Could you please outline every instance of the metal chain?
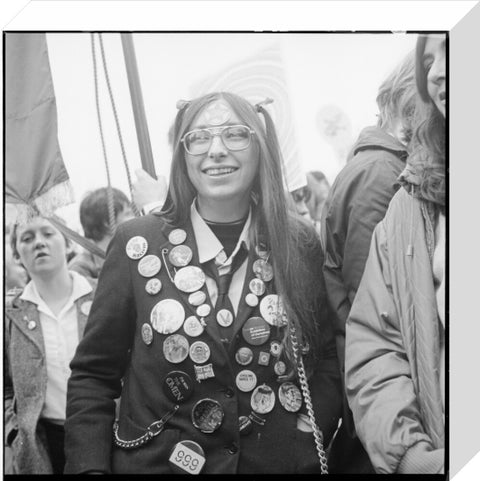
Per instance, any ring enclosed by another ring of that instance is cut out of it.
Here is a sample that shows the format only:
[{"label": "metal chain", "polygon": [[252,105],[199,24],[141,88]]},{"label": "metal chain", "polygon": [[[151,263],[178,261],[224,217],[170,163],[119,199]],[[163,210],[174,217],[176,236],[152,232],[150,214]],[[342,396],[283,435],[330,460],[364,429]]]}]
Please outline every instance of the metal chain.
[{"label": "metal chain", "polygon": [[[132,182],[127,160],[121,131],[117,113],[116,106],[113,95],[111,87],[104,49],[102,35],[100,32],[99,37],[100,47],[104,72],[108,90],[113,112],[121,149],[123,159],[126,171],[127,179],[129,187],[131,197],[133,200],[133,193]],[[132,202],[132,209],[136,217],[140,216],[140,213],[134,202]]]},{"label": "metal chain", "polygon": [[102,148],[107,177],[107,183],[108,187],[107,192],[107,203],[110,231],[113,232],[116,224],[114,206],[113,194],[111,186],[111,182],[109,166],[107,156],[104,136],[101,115],[99,99],[97,64],[95,48],[95,42],[94,33],[91,33],[91,39],[92,55],[94,75],[96,109],[101,141]]},{"label": "metal chain", "polygon": [[296,335],[295,327],[291,323],[289,329],[294,356],[298,371],[298,375],[310,422],[312,429],[321,468],[321,474],[328,474],[328,468],[326,456],[323,446],[323,436],[316,422],[309,388],[304,366],[303,359],[298,353],[299,349],[298,341]]}]

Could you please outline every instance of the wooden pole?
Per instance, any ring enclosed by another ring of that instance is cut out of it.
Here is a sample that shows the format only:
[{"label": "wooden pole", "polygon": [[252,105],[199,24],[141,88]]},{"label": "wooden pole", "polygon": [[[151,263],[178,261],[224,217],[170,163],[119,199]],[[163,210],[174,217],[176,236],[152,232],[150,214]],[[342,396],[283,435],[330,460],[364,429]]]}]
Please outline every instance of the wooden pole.
[{"label": "wooden pole", "polygon": [[129,86],[138,142],[141,159],[142,167],[151,176],[156,179],[156,176],[149,134],[142,94],[138,71],[132,35],[131,33],[122,33],[121,37]]}]

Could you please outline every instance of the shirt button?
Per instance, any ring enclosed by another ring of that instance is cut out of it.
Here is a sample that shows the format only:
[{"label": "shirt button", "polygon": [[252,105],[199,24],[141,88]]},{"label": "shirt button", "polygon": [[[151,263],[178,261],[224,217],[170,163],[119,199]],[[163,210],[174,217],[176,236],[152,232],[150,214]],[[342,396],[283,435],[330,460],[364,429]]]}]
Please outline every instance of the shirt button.
[{"label": "shirt button", "polygon": [[228,447],[228,453],[232,455],[236,454],[238,451],[238,446],[234,443],[232,443],[232,445]]},{"label": "shirt button", "polygon": [[229,398],[232,398],[233,397],[235,393],[234,392],[231,388],[227,388],[225,391],[225,396]]}]

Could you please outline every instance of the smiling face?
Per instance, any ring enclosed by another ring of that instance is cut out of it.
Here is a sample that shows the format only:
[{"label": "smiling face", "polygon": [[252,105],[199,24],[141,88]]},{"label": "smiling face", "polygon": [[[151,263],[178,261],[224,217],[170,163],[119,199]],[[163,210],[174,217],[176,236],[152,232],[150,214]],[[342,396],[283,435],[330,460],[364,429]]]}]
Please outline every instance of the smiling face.
[{"label": "smiling face", "polygon": [[[200,214],[209,219],[214,220],[218,211],[224,211],[228,210],[233,218],[238,212],[238,218],[244,215],[250,203],[250,193],[258,170],[259,160],[259,147],[253,133],[249,146],[243,150],[229,150],[225,145],[220,135],[214,135],[207,153],[196,155],[192,155],[185,151],[185,157],[188,175],[197,193],[197,197]],[[225,100],[219,98],[206,106],[199,114],[187,130],[191,131],[197,129],[216,128],[220,131],[222,127],[232,125],[245,125]],[[229,220],[238,220],[234,218]]]},{"label": "smiling face", "polygon": [[66,258],[67,250],[66,241],[62,234],[48,221],[39,217],[28,223],[21,225],[17,228],[16,249],[23,265],[32,277],[46,275],[59,271],[66,266],[67,262]]},{"label": "smiling face", "polygon": [[444,118],[446,114],[446,86],[445,73],[446,69],[445,50],[445,40],[444,36],[438,36],[432,35],[427,38],[423,55],[423,64],[427,77],[427,91],[432,101]]}]

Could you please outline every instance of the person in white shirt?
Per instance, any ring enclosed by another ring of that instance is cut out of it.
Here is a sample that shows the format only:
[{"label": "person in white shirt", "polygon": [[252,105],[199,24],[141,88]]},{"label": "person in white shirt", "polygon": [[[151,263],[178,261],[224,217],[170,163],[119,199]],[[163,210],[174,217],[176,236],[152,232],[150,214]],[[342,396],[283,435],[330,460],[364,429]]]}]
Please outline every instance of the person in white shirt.
[{"label": "person in white shirt", "polygon": [[70,249],[70,242],[44,217],[35,217],[27,222],[15,225],[11,237],[12,255],[21,261],[31,279],[24,289],[7,295],[5,329],[5,388],[4,392],[5,434],[6,442],[13,450],[13,464],[12,469],[15,474],[62,474],[64,464],[63,439],[63,426],[65,419],[67,382],[70,375],[69,365],[83,332],[94,293],[94,285],[81,275],[67,269],[67,255]]}]

